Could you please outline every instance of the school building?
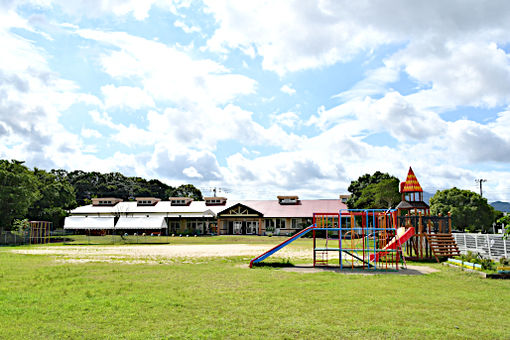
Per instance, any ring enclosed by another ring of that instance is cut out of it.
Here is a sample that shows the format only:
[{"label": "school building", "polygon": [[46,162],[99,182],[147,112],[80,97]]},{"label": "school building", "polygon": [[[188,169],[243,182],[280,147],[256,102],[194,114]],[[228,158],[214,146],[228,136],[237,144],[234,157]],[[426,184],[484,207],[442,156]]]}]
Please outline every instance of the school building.
[{"label": "school building", "polygon": [[332,199],[300,200],[298,196],[278,196],[273,200],[237,200],[231,201],[224,197],[205,197],[203,201],[195,201],[190,198],[172,197],[165,201],[151,197],[137,197],[135,201],[126,201],[116,198],[92,198],[92,204],[79,207],[71,211],[70,216],[66,217],[64,226],[65,230],[121,232],[130,234],[135,233],[154,233],[163,235],[196,234],[200,235],[209,234],[232,235],[288,235],[312,224],[313,213],[320,213],[337,212],[341,209],[347,209],[344,198]]}]

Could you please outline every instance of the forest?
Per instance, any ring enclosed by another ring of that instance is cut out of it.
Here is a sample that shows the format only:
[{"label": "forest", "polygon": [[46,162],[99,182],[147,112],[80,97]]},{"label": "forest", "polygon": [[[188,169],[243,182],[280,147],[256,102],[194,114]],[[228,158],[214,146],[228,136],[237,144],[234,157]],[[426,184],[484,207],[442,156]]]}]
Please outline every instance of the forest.
[{"label": "forest", "polygon": [[196,200],[202,200],[201,191],[192,184],[185,184],[175,187],[166,184],[156,179],[149,180],[139,177],[129,177],[117,172],[105,173],[76,170],[71,172],[61,169],[55,169],[48,171],[36,168],[31,169],[26,166],[23,161],[13,160],[0,160],[0,230],[10,230],[14,220],[21,219],[52,221],[55,228],[62,226],[64,218],[69,210],[81,205],[89,204],[94,197],[115,197],[129,200],[138,197],[156,197],[162,199],[168,199],[168,197],[190,197]]}]

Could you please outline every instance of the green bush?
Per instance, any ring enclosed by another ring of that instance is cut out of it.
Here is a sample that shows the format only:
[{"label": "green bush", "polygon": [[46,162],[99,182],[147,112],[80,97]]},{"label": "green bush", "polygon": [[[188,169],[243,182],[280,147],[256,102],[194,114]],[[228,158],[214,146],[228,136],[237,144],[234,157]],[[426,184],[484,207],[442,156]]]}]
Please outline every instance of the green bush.
[{"label": "green bush", "polygon": [[510,266],[510,259],[508,258],[500,258],[499,262],[501,266]]},{"label": "green bush", "polygon": [[480,261],[480,265],[481,265],[483,270],[496,270],[496,264],[490,259],[481,259]]},{"label": "green bush", "polygon": [[[490,259],[483,258],[480,254],[471,252],[470,250],[466,255],[461,255],[458,259],[462,260],[462,261],[476,264],[480,264],[482,268],[482,270],[487,270],[492,271],[496,270],[496,263]],[[500,262],[501,264],[501,259]]]}]

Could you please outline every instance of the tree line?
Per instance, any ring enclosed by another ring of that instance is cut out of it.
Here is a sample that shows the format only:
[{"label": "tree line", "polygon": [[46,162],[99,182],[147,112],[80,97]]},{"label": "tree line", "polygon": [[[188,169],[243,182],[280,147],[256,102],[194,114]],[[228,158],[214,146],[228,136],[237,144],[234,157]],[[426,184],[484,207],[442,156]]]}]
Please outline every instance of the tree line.
[{"label": "tree line", "polygon": [[73,209],[80,205],[89,204],[94,197],[116,197],[126,200],[146,196],[164,199],[171,197],[190,197],[196,200],[202,200],[202,194],[200,190],[191,184],[186,184],[176,187],[170,186],[156,179],[147,180],[140,177],[128,177],[118,172],[105,173],[95,172],[89,172],[78,170],[69,172],[62,169],[55,169],[48,171],[36,168],[30,170],[23,161],[11,160],[0,160],[0,230],[10,230],[15,219],[41,220],[53,222],[54,227],[61,227],[68,210]]},{"label": "tree line", "polygon": [[[68,210],[84,204],[89,204],[94,197],[117,197],[126,200],[146,196],[164,199],[171,197],[190,197],[196,200],[203,200],[201,191],[191,184],[185,184],[174,188],[156,179],[147,180],[140,177],[128,177],[118,172],[105,173],[76,170],[71,172],[61,169],[46,171],[38,168],[30,169],[21,161],[0,160],[0,230],[10,230],[15,219],[45,220],[53,222],[55,227],[61,227]],[[473,191],[453,188],[436,192],[430,200],[430,209],[432,215],[452,213],[452,224],[458,230],[473,232],[491,232],[493,223],[504,224],[510,231],[510,218],[488,204],[487,200]],[[373,174],[366,174],[351,182],[348,188],[351,196],[347,203],[349,208],[366,209],[384,209],[396,207],[402,198],[399,192],[399,179],[389,174],[378,171]]]},{"label": "tree line", "polygon": [[[472,191],[468,190],[464,190],[453,187],[454,188],[443,190],[438,190],[430,200],[430,211],[432,215],[436,215],[441,214],[445,216],[450,212],[452,217],[452,223],[454,228],[461,231],[472,232],[493,232],[493,222],[499,229],[503,225],[507,227],[507,231],[510,231],[510,216],[503,216],[503,212],[495,210],[488,202],[487,199]],[[399,192],[399,179],[389,174],[378,171],[373,174],[366,174],[361,176],[356,180],[352,181],[347,190],[352,194],[347,203],[349,208],[358,209],[382,209],[395,208],[401,200],[401,195]]]}]

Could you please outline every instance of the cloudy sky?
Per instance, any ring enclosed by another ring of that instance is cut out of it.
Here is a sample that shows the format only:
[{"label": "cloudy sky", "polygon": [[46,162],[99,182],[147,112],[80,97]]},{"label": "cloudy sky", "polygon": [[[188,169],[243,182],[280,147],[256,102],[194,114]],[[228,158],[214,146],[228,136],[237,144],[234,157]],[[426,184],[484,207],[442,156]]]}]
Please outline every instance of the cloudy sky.
[{"label": "cloudy sky", "polygon": [[0,0],[0,158],[25,160],[30,167],[110,171],[162,180],[172,185],[192,183],[201,188],[218,187],[229,189],[228,198],[272,198],[279,194],[296,194],[303,198],[333,198],[346,191],[349,182],[363,174],[380,170],[404,179],[411,165],[426,192],[455,186],[477,191],[476,178],[485,178],[484,193],[490,200],[510,200],[510,1],[348,1],[330,0],[269,1],[51,0],[23,1]]}]

